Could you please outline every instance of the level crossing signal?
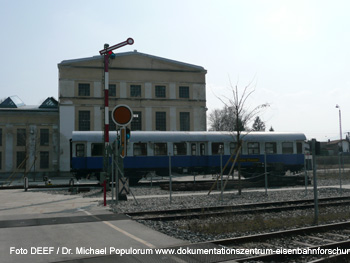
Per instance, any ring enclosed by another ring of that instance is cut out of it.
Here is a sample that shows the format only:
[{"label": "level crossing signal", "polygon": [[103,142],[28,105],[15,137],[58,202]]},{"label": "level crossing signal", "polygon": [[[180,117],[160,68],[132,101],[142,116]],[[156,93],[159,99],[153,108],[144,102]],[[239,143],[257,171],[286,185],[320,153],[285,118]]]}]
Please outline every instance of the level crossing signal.
[{"label": "level crossing signal", "polygon": [[120,146],[122,150],[120,155],[123,159],[127,154],[127,142],[130,138],[130,129],[126,127],[132,120],[133,118],[133,113],[130,107],[126,105],[122,104],[120,104],[115,107],[112,112],[112,120],[119,126],[121,126],[120,131]]},{"label": "level crossing signal", "polygon": [[127,154],[127,140],[126,131],[126,127],[124,127],[120,129],[120,139],[121,153],[120,155],[123,159]]},{"label": "level crossing signal", "polygon": [[122,104],[120,104],[115,107],[112,112],[112,120],[118,125],[124,127],[126,126],[132,121],[133,117],[133,113],[130,107],[126,105]]}]

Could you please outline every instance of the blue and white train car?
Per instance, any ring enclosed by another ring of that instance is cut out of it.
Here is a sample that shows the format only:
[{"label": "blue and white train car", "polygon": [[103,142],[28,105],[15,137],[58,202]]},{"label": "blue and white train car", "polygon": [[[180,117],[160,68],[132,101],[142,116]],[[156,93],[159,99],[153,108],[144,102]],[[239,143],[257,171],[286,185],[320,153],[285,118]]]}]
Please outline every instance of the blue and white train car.
[{"label": "blue and white train car", "polygon": [[[130,178],[130,182],[136,182],[150,171],[154,171],[159,175],[169,175],[169,154],[171,157],[172,170],[181,173],[212,173],[220,171],[220,149],[223,149],[223,163],[225,164],[237,146],[235,133],[229,132],[171,132],[149,131],[132,131],[128,144],[127,155],[124,159],[124,167],[126,176]],[[268,166],[270,171],[300,171],[304,166],[304,145],[306,138],[303,133],[254,132],[246,133],[242,132],[241,136],[243,143],[239,161],[246,177],[253,173],[260,173],[263,169],[265,151]],[[71,149],[71,164],[72,172],[79,176],[101,172],[103,164],[103,133],[99,131],[86,132],[77,131],[72,134]],[[110,132],[110,143],[116,139],[116,132]]]}]

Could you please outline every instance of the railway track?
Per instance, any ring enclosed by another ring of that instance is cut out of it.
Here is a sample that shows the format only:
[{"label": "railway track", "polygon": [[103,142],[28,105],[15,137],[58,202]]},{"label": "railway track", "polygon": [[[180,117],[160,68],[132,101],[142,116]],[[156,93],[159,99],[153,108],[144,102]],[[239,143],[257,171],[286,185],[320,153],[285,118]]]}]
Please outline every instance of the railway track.
[{"label": "railway track", "polygon": [[[204,245],[209,243],[237,251],[253,252],[255,253],[245,255],[235,259],[236,262],[326,262],[350,262],[343,259],[349,260],[350,254],[350,222],[343,222],[316,226],[306,227],[283,231],[232,238],[200,243]],[[340,254],[346,252],[349,254]]]},{"label": "railway track", "polygon": [[[68,184],[46,184],[48,185],[43,184],[35,185],[29,185],[28,189],[54,189],[58,188],[62,189],[77,188],[82,188],[80,189],[87,188],[95,189],[97,188],[101,188],[103,187],[98,184],[99,183],[93,184],[89,183],[91,184],[75,184],[72,186]],[[1,187],[0,185],[0,190],[20,189],[22,189],[25,187],[22,185],[2,185]]]},{"label": "railway track", "polygon": [[[131,212],[124,213],[135,220],[175,220],[182,219],[201,218],[211,216],[221,216],[233,214],[263,213],[270,212],[277,212],[300,209],[309,209],[314,207],[314,199],[304,199],[304,200],[273,202],[248,204],[229,206],[221,206],[198,208],[174,209],[168,210]],[[348,197],[342,197],[320,198],[319,201],[319,207],[350,205],[350,196]]]}]

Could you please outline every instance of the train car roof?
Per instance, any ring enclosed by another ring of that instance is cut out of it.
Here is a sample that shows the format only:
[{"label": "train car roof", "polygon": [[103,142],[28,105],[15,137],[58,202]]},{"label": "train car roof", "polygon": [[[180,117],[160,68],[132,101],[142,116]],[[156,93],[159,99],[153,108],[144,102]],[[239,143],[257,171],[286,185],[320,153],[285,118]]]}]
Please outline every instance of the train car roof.
[{"label": "train car roof", "polygon": [[[182,142],[186,141],[195,142],[208,141],[212,142],[229,141],[236,141],[236,132],[216,132],[196,131],[192,132],[174,131],[132,131],[131,134],[130,142]],[[302,133],[293,133],[271,132],[241,132],[241,138],[245,141],[256,141],[260,142],[279,141],[302,141],[306,140],[306,136]],[[103,131],[73,131],[72,137],[72,141],[78,141],[103,142]],[[113,142],[116,138],[116,131],[110,131],[110,142]]]}]

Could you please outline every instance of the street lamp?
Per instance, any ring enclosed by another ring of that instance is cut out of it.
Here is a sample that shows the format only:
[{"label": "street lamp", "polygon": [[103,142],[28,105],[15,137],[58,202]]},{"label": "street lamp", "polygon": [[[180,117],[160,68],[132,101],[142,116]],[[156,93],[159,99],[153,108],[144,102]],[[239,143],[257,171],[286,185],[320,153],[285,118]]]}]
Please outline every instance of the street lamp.
[{"label": "street lamp", "polygon": [[340,136],[340,148],[339,152],[340,152],[344,151],[341,149],[343,148],[342,145],[342,132],[341,117],[341,110],[339,105],[337,103],[336,108],[340,109],[339,110],[339,120]]},{"label": "street lamp", "polygon": [[340,188],[340,194],[342,190],[342,180],[341,167],[343,162],[343,158],[342,154],[343,150],[342,139],[342,134],[341,117],[341,110],[339,105],[337,103],[335,107],[339,109],[339,121],[340,137],[340,146],[338,151],[339,159],[339,172]]}]

